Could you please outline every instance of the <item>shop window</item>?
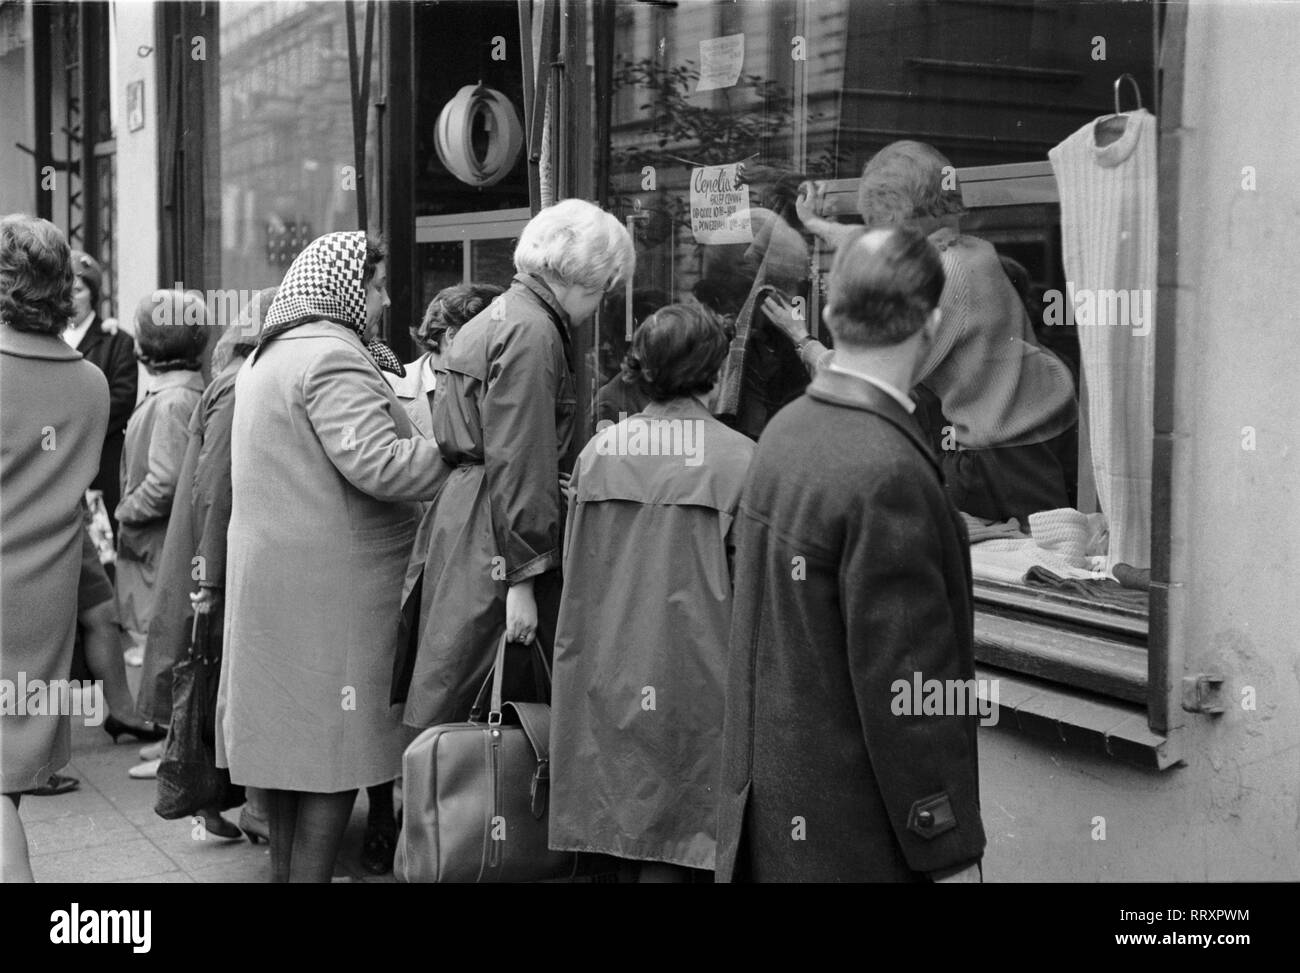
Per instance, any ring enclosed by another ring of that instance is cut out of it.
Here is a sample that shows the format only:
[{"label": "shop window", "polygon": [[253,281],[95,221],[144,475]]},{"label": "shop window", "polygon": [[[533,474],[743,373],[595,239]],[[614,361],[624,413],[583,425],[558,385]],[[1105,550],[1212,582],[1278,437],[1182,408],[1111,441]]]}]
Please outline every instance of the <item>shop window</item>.
[{"label": "shop window", "polygon": [[[357,192],[368,191],[372,199],[377,191],[356,170],[352,122],[352,103],[347,57],[321,50],[322,38],[346,35],[345,4],[310,4],[302,6],[263,3],[250,5],[221,5],[221,43],[216,70],[220,116],[215,137],[205,149],[220,155],[222,223],[219,286],[248,293],[279,284],[292,259],[319,234],[358,227]],[[370,113],[368,158],[376,158],[374,112]],[[300,84],[304,64],[313,65],[313,85]]]},{"label": "shop window", "polygon": [[[843,223],[858,222],[857,183],[866,159],[897,139],[931,144],[955,166],[967,209],[960,231],[992,246],[1005,277],[997,290],[1017,328],[1015,364],[1024,377],[1003,382],[1018,397],[1014,410],[983,392],[1003,360],[961,375],[939,359],[916,391],[918,414],[938,450],[985,462],[989,496],[968,496],[970,526],[986,539],[974,545],[978,606],[989,636],[980,641],[983,661],[1137,703],[1147,701],[1148,562],[1110,577],[1086,423],[1080,426],[1080,347],[1069,317],[1057,324],[1043,310],[1053,293],[1065,293],[1059,206],[1047,153],[1084,124],[1110,111],[1115,78],[1132,73],[1149,106],[1153,101],[1153,13],[1150,4],[990,4],[955,0],[884,5],[835,0],[775,0],[771,2],[611,5],[613,45],[598,50],[614,83],[596,102],[611,135],[595,168],[610,175],[598,192],[634,235],[638,258],[635,280],[602,307],[597,339],[586,356],[596,390],[619,381],[619,366],[636,323],[665,302],[698,300],[732,321],[745,344],[745,367],[717,407],[740,430],[756,438],[775,412],[805,391],[810,373],[786,331],[763,310],[764,295],[775,292],[818,340],[831,344],[820,317],[833,244],[802,224],[795,203],[801,183],[817,180],[827,188],[824,216]],[[1019,464],[1052,461],[1061,468],[1059,490],[1011,503],[999,497],[1020,482]],[[1028,620],[1069,648],[1053,654],[1016,626]],[[976,453],[1002,444],[1042,446],[1044,456]],[[1150,440],[1152,429],[1135,424],[1125,434]],[[590,421],[593,429],[604,400],[598,391]]]}]

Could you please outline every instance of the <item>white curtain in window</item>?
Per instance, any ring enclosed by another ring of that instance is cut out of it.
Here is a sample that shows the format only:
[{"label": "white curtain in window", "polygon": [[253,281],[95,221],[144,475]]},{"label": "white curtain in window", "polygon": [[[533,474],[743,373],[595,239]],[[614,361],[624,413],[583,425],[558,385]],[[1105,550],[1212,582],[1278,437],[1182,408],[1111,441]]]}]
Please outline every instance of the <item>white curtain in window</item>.
[{"label": "white curtain in window", "polygon": [[1110,145],[1098,146],[1093,122],[1083,127],[1049,152],[1060,195],[1063,260],[1068,289],[1063,297],[1077,324],[1084,377],[1088,390],[1088,417],[1093,466],[1101,507],[1108,517],[1110,532],[1108,569],[1121,562],[1141,569],[1150,567],[1152,420],[1157,237],[1156,118],[1141,108],[1125,115],[1124,133]]}]

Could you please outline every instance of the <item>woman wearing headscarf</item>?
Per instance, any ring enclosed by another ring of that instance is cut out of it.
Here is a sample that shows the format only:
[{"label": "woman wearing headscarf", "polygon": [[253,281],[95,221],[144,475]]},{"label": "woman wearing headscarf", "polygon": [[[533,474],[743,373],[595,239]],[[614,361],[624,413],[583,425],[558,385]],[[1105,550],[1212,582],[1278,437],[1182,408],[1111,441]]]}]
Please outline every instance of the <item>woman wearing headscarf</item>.
[{"label": "woman wearing headscarf", "polygon": [[433,442],[418,436],[382,373],[402,374],[401,362],[374,335],[387,300],[385,251],[361,232],[336,232],[315,239],[292,263],[264,320],[258,347],[236,377],[231,449],[232,499],[225,572],[225,641],[218,706],[217,760],[238,784],[267,790],[273,881],[328,882],[358,788],[387,783],[399,775],[403,749],[412,736],[388,701],[403,578],[417,522],[417,502],[435,496],[449,472]]},{"label": "woman wearing headscarf", "polygon": [[446,378],[435,397],[432,421],[434,439],[453,472],[429,512],[418,647],[410,670],[398,673],[394,695],[406,699],[405,721],[423,728],[465,717],[491,663],[503,631],[512,643],[530,643],[540,630],[545,651],[552,646],[560,589],[561,500],[559,474],[568,470],[575,420],[571,330],[595,313],[605,293],[632,273],[635,258],[632,240],[618,219],[589,203],[571,198],[541,211],[522,231],[514,256],[517,273],[507,291],[462,328],[444,359]]},{"label": "woman wearing headscarf", "polygon": [[[60,339],[70,313],[73,278],[69,247],[61,232],[46,220],[15,214],[0,219],[0,604],[0,679],[9,685],[69,679],[77,618],[77,594],[83,550],[82,500],[97,471],[109,413],[108,385],[102,374]],[[70,722],[68,713],[12,713],[7,706],[0,719],[0,881],[32,881],[27,843],[18,808],[21,792],[44,785],[70,758]]]},{"label": "woman wearing headscarf", "polygon": [[627,358],[651,402],[641,412],[600,430],[584,448],[575,465],[565,542],[565,578],[555,648],[551,730],[550,846],[555,850],[596,852],[639,861],[641,881],[688,879],[714,870],[718,786],[721,772],[725,664],[732,606],[731,529],[754,448],[751,440],[712,417],[707,406],[731,340],[722,322],[701,306],[671,305],[656,312],[637,329]]},{"label": "woman wearing headscarf", "polygon": [[[259,326],[277,291],[271,287],[258,293],[221,337],[212,353],[213,376],[189,419],[187,447],[179,472],[172,512],[160,558],[159,583],[154,612],[147,635],[137,710],[155,724],[168,725],[173,717],[172,668],[188,651],[194,613],[209,615],[210,653],[221,655],[227,537],[231,505],[231,466],[230,437],[233,419],[235,377],[246,356],[256,347]],[[225,807],[204,808],[205,830],[218,837],[238,838],[241,828],[254,842],[267,837],[266,814],[259,806],[244,809],[238,829],[220,816]]]}]

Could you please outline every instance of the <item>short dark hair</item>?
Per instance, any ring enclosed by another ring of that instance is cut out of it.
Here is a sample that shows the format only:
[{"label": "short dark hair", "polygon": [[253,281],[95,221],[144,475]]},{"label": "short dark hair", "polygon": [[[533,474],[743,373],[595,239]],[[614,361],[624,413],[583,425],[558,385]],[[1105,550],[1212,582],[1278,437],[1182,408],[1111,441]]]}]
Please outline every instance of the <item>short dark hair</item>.
[{"label": "short dark hair", "polygon": [[363,289],[368,286],[373,279],[379,264],[387,259],[388,255],[386,244],[382,238],[372,237],[368,235],[366,239],[365,257],[362,281]]},{"label": "short dark hair", "polygon": [[660,401],[707,392],[712,388],[728,351],[729,341],[724,325],[715,313],[702,305],[672,304],[660,309],[642,322],[633,335],[632,346],[626,360],[628,369],[638,377],[641,386],[653,401]]},{"label": "short dark hair", "polygon": [[438,353],[441,349],[441,339],[446,330],[459,328],[483,311],[494,299],[504,293],[504,288],[495,285],[475,283],[467,283],[447,287],[437,293],[427,307],[419,327],[411,330],[412,340],[427,351]]},{"label": "short dark hair", "polygon": [[83,251],[73,249],[71,255],[74,277],[81,280],[90,292],[90,309],[98,315],[102,296],[103,271],[99,263]]},{"label": "short dark hair", "polygon": [[839,247],[831,272],[828,292],[827,321],[837,344],[865,347],[878,347],[899,344],[920,330],[940,300],[946,277],[938,251],[920,231],[907,227],[890,227],[867,230],[858,229]]},{"label": "short dark hair", "polygon": [[135,332],[139,359],[156,372],[180,370],[198,370],[201,366],[201,357],[208,338],[208,318],[202,296],[194,291],[158,290],[142,299],[137,308],[135,318]]},{"label": "short dark hair", "polygon": [[60,230],[52,222],[22,214],[11,214],[0,220],[0,317],[16,330],[56,335],[65,331],[72,313],[72,289],[74,280],[68,243]]}]

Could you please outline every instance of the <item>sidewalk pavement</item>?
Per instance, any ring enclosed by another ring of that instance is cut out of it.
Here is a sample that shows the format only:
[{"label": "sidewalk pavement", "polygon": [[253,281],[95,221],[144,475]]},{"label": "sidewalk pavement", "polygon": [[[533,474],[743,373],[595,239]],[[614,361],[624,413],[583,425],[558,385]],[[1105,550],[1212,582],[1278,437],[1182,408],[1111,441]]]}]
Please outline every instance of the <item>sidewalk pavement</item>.
[{"label": "sidewalk pavement", "polygon": [[[27,835],[34,875],[37,882],[99,883],[134,882],[268,882],[270,875],[269,845],[207,837],[199,819],[163,820],[154,813],[155,781],[131,779],[126,771],[137,762],[141,744],[123,735],[115,746],[100,726],[88,727],[74,716],[72,762],[60,772],[80,779],[79,790],[55,797],[24,796],[19,809]],[[376,877],[363,872],[359,863],[367,806],[364,790],[358,796],[335,870],[335,881],[394,882],[392,874]],[[238,808],[224,814],[231,822],[238,822]],[[139,680],[139,668],[128,671],[132,684]]]}]

